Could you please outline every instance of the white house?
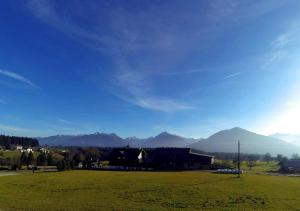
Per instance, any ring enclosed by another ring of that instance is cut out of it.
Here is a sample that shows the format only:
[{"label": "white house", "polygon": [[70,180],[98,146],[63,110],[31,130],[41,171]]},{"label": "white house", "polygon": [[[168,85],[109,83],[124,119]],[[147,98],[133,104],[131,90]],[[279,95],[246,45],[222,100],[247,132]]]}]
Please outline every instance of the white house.
[{"label": "white house", "polygon": [[16,148],[16,150],[18,150],[22,151],[23,150],[23,146],[19,145],[17,145]]}]

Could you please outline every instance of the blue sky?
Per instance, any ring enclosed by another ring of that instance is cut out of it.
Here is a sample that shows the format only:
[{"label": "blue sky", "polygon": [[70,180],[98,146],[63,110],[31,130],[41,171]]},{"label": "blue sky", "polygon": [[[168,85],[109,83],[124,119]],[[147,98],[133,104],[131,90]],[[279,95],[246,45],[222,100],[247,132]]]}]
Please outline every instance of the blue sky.
[{"label": "blue sky", "polygon": [[219,130],[238,126],[266,135],[278,132],[283,133],[300,133],[300,129],[297,125],[300,115],[300,40],[300,2],[296,0],[280,1],[245,1],[231,0],[201,1],[102,1],[95,0],[79,1],[32,0],[13,1],[0,1],[0,133],[13,135],[44,136],[59,134],[79,134],[97,132],[113,132],[125,137],[130,136],[147,137],[165,131],[189,137],[206,137]]}]

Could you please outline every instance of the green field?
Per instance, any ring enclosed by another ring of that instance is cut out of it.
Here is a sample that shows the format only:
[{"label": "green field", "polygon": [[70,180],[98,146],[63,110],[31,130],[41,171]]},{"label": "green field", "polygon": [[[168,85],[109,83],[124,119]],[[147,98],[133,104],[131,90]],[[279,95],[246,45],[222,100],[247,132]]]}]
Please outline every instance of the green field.
[{"label": "green field", "polygon": [[23,173],[19,175],[0,177],[0,210],[7,210],[94,210],[214,210],[260,210],[264,209],[269,210],[292,210],[300,208],[300,178],[295,177],[259,175],[252,173],[245,173],[240,180],[234,175],[222,175],[209,172],[122,172],[96,171],[66,171],[62,172],[36,173],[34,174],[27,173]]}]

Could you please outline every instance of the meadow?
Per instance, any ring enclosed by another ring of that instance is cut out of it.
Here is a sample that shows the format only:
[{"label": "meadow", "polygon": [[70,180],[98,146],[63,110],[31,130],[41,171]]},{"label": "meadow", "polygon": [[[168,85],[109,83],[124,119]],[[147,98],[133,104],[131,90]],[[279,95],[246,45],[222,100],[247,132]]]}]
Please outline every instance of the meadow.
[{"label": "meadow", "polygon": [[227,175],[217,174],[210,172],[197,171],[183,172],[131,172],[74,170],[73,171],[38,173],[33,174],[28,172],[22,173],[18,175],[0,177],[0,209],[3,210],[183,210],[287,210],[293,210],[300,207],[300,178],[296,177],[276,176],[272,176],[261,174],[255,172],[245,173],[240,179],[235,175]]}]

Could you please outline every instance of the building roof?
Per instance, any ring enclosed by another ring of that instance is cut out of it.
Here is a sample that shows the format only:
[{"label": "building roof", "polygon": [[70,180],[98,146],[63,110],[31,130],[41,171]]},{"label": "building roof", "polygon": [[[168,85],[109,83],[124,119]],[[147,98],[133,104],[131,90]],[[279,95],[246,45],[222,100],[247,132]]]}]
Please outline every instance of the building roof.
[{"label": "building roof", "polygon": [[158,147],[160,148],[155,148],[145,149],[146,151],[153,150],[151,151],[156,151],[161,153],[165,153],[180,154],[191,154],[199,156],[214,157],[214,156],[201,153],[200,151],[190,148],[184,148],[168,147]]},{"label": "building roof", "polygon": [[300,159],[291,159],[289,160],[283,162],[283,163],[285,166],[292,167],[300,167]]}]

